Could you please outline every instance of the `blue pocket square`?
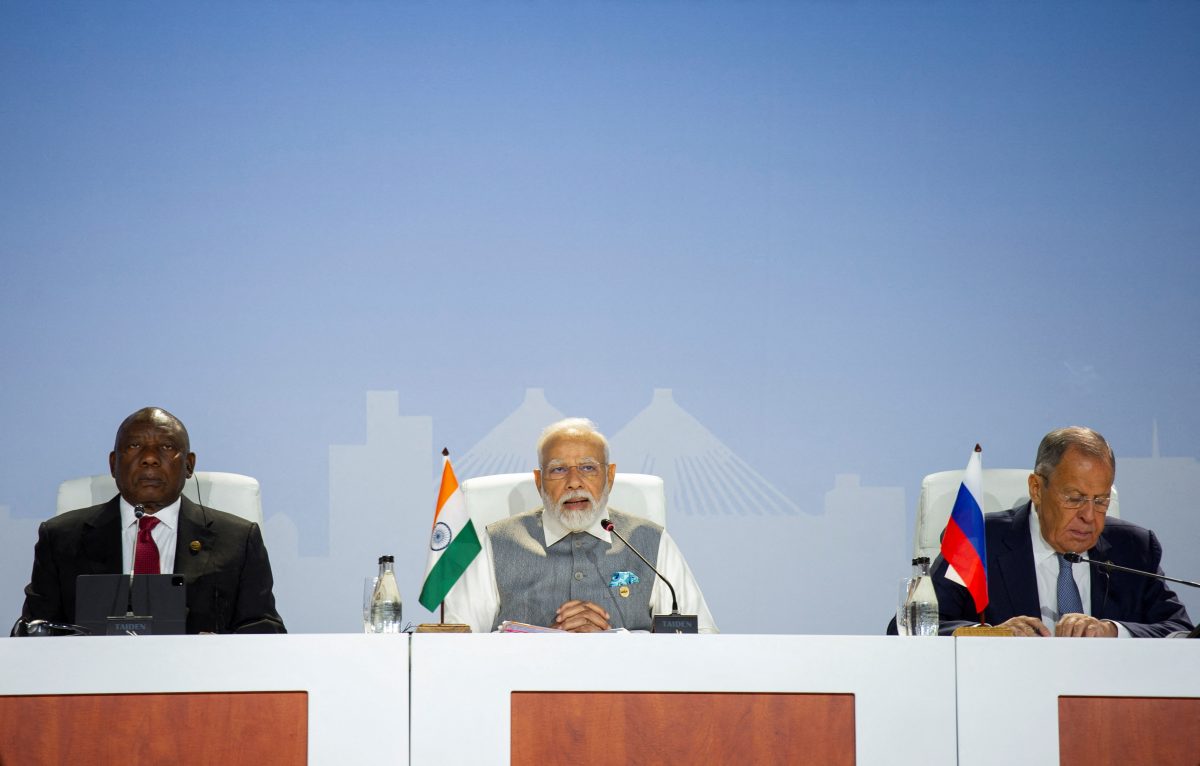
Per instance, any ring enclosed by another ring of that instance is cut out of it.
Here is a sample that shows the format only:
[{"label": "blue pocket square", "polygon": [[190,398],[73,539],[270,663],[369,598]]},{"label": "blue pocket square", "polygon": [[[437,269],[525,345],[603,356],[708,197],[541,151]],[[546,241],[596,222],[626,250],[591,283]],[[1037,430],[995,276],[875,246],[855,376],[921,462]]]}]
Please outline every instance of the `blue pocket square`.
[{"label": "blue pocket square", "polygon": [[632,585],[641,582],[635,573],[628,571],[617,571],[612,574],[609,586],[614,588],[616,587]]}]

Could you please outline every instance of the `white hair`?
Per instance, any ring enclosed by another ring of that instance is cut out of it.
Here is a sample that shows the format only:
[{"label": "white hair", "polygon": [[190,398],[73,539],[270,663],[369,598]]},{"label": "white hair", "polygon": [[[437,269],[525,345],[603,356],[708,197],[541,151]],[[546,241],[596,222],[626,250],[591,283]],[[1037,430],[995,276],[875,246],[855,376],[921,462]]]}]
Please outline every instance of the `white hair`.
[{"label": "white hair", "polygon": [[593,435],[599,439],[603,446],[605,463],[609,463],[609,446],[606,438],[598,429],[597,425],[589,419],[578,417],[569,417],[551,424],[544,429],[537,443],[537,454],[539,467],[544,464],[543,457],[545,444],[555,438],[567,435]]}]

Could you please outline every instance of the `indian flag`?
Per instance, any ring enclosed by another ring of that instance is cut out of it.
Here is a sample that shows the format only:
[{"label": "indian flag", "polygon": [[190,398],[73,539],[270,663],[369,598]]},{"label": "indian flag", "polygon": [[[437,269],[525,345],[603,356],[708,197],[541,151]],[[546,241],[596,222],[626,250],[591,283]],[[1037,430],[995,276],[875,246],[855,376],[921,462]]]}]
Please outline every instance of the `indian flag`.
[{"label": "indian flag", "polygon": [[448,457],[448,449],[442,453],[445,457],[444,466],[430,541],[430,547],[424,583],[418,600],[426,609],[433,611],[440,604],[470,563],[481,550],[480,541],[467,511],[465,500]]}]

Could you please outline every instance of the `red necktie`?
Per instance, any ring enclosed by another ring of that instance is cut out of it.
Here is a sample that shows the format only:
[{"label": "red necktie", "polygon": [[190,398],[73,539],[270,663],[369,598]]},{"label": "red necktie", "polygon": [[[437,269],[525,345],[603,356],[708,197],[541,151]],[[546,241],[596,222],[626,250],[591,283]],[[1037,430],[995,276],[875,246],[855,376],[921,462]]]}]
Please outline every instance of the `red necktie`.
[{"label": "red necktie", "polygon": [[160,556],[158,548],[151,534],[151,530],[159,523],[159,519],[150,515],[146,515],[139,519],[139,529],[136,542],[134,565],[134,574],[160,574]]}]

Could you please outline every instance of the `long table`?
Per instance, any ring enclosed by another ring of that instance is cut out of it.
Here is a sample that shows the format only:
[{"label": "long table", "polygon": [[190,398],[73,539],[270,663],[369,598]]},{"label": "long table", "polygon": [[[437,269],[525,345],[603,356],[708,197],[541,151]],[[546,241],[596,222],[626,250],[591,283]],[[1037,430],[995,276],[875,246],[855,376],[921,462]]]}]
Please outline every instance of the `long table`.
[{"label": "long table", "polygon": [[704,762],[906,764],[1081,763],[1105,754],[1109,762],[1195,763],[1200,749],[1200,641],[900,638],[855,636],[421,635],[409,636],[320,635],[30,639],[0,639],[0,764],[54,762],[345,764]]}]

